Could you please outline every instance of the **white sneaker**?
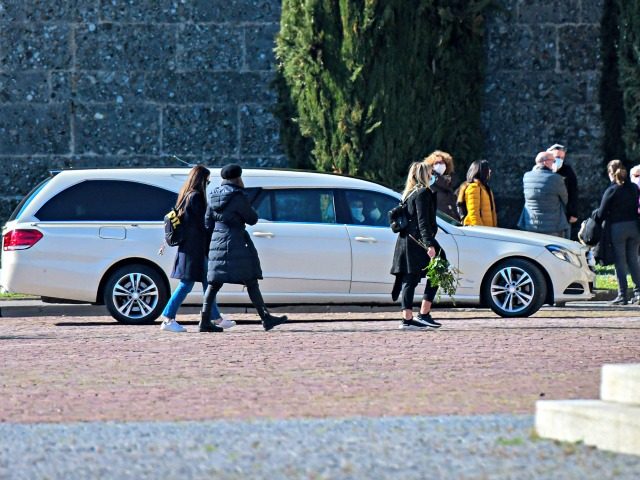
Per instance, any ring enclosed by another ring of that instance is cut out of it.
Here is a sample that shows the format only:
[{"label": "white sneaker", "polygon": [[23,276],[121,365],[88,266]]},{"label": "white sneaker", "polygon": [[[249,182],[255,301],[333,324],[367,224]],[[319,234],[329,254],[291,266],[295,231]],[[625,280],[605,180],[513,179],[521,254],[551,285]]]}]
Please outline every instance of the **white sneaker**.
[{"label": "white sneaker", "polygon": [[216,323],[216,325],[224,329],[228,329],[233,327],[236,326],[236,322],[222,315],[221,314],[221,319],[220,321]]},{"label": "white sneaker", "polygon": [[188,330],[182,326],[174,319],[172,319],[164,318],[160,328],[163,331],[176,332],[174,333],[185,332]]}]

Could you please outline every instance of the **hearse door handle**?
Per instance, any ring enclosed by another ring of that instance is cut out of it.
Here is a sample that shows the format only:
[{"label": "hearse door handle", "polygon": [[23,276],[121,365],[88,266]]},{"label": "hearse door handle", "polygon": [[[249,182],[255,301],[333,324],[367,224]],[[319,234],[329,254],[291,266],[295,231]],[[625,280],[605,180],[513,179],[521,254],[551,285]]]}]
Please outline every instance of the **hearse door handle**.
[{"label": "hearse door handle", "polygon": [[354,237],[354,239],[359,242],[372,243],[376,243],[377,241],[378,240],[374,237],[369,237],[358,236]]},{"label": "hearse door handle", "polygon": [[275,235],[271,232],[264,232],[256,231],[258,232],[253,232],[253,235],[257,237],[262,237],[271,238]]}]

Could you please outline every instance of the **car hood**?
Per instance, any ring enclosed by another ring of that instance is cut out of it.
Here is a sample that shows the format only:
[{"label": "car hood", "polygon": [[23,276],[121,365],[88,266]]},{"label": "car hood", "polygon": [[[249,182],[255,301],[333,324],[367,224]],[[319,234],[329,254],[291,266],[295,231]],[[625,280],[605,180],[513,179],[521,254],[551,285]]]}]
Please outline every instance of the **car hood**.
[{"label": "car hood", "polygon": [[577,242],[559,237],[531,232],[512,229],[508,229],[495,227],[474,226],[457,227],[465,236],[504,241],[523,244],[544,246],[552,244],[567,248],[572,251],[578,252],[583,249],[582,245]]}]

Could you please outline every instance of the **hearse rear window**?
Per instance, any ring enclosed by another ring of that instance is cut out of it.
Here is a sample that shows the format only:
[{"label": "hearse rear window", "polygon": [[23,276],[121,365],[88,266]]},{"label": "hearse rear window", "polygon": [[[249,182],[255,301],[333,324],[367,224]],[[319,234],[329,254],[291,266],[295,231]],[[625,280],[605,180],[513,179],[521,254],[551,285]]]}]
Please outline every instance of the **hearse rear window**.
[{"label": "hearse rear window", "polygon": [[166,213],[174,206],[177,198],[177,193],[165,189],[136,182],[112,180],[88,180],[72,186],[57,194],[38,210],[36,217],[42,221],[161,221]]}]

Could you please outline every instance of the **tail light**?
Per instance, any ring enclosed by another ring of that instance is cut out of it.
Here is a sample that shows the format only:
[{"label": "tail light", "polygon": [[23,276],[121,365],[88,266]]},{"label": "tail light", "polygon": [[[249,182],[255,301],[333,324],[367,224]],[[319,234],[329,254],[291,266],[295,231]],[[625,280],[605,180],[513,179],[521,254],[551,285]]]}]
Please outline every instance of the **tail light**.
[{"label": "tail light", "polygon": [[32,229],[16,229],[6,233],[3,238],[3,251],[21,250],[28,249],[37,243],[43,236],[43,235],[40,231]]}]

